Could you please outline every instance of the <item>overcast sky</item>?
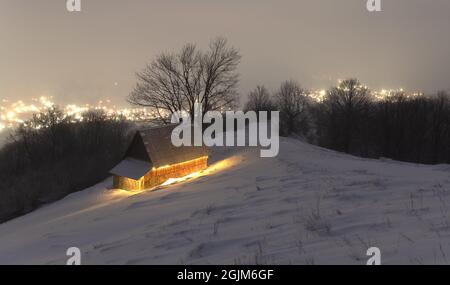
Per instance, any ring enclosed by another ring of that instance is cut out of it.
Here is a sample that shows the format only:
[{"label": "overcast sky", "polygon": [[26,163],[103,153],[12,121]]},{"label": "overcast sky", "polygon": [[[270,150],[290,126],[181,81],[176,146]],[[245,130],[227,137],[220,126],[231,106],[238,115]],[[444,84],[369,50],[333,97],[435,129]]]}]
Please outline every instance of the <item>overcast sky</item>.
[{"label": "overcast sky", "polygon": [[0,99],[24,99],[43,95],[52,96],[60,103],[91,103],[108,98],[126,106],[125,99],[133,87],[135,80],[134,74],[161,51],[178,50],[185,42],[193,42],[204,48],[215,36],[225,36],[233,46],[239,49],[243,57],[239,69],[241,76],[240,92],[244,95],[257,84],[264,84],[274,90],[283,79],[296,79],[306,88],[327,88],[341,78],[355,76],[372,88],[403,88],[428,92],[450,88],[450,0],[382,0],[383,12],[369,13],[366,9],[366,0],[134,0],[82,0],[82,13],[67,13],[65,0],[0,0]]}]

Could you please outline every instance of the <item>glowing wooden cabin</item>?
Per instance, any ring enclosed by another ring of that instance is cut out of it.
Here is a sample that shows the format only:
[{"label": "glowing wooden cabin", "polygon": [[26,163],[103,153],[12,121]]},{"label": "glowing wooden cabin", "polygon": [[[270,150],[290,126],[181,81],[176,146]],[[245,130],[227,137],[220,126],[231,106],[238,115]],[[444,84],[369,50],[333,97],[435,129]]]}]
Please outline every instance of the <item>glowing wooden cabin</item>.
[{"label": "glowing wooden cabin", "polygon": [[161,184],[171,178],[179,178],[204,169],[207,167],[208,154],[206,147],[185,146],[175,147],[171,141],[171,134],[176,125],[171,125],[167,126],[141,130],[137,131],[126,153],[124,160],[110,171],[114,176],[113,179],[114,188],[132,191],[137,191],[150,188]]}]

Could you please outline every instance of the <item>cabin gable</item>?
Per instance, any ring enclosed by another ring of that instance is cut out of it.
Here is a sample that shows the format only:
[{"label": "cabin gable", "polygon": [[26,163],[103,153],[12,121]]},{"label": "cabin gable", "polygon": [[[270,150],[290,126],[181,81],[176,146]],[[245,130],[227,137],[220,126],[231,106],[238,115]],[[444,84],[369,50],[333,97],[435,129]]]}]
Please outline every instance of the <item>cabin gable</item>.
[{"label": "cabin gable", "polygon": [[151,163],[151,160],[148,153],[140,132],[136,132],[136,133],[126,153],[126,157],[128,157],[144,161]]}]

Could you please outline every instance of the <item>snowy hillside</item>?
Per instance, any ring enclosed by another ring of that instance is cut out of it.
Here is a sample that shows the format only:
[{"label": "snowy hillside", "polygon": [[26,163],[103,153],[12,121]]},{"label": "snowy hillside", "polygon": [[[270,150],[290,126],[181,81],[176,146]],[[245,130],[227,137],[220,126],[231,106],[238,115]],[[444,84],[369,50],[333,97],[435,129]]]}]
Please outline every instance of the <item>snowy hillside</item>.
[{"label": "snowy hillside", "polygon": [[279,157],[271,159],[260,159],[258,149],[216,149],[211,158],[211,166],[201,177],[150,191],[134,194],[108,188],[112,183],[111,179],[0,226],[0,264],[65,264],[67,248],[75,246],[82,250],[82,264],[331,264],[366,264],[366,249],[374,245],[381,249],[383,264],[424,264],[446,263],[450,261],[450,166],[425,166],[385,160],[381,161],[358,158],[326,150],[291,139],[281,139]]}]

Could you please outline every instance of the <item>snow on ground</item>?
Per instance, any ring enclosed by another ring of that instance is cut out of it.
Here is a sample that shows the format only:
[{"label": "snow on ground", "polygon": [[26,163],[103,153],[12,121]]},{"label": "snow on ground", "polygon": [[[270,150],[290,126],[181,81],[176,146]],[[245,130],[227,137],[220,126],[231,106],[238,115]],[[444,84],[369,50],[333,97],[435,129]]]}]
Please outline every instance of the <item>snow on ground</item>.
[{"label": "snow on ground", "polygon": [[118,190],[107,190],[113,184],[111,179],[19,218],[0,225],[0,264],[65,264],[67,248],[75,246],[82,250],[82,264],[366,264],[366,249],[374,245],[381,249],[383,264],[447,264],[450,260],[450,181],[448,165],[428,166],[385,160],[372,160],[353,157],[306,144],[293,139],[281,139],[279,156],[271,159],[260,159],[258,149],[216,149],[212,156],[210,169],[198,178],[140,193],[130,193]]}]

